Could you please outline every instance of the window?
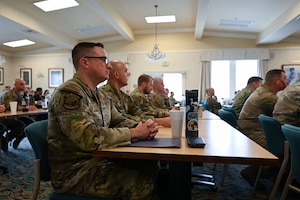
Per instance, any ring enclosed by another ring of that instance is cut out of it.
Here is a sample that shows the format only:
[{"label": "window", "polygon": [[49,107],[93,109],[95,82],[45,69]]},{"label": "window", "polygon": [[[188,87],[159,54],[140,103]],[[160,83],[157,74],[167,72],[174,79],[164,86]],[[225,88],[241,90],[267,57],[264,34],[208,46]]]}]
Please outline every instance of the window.
[{"label": "window", "polygon": [[211,61],[211,87],[215,88],[215,93],[218,99],[224,98],[225,99],[232,99],[235,95],[235,91],[243,89],[246,85],[248,79],[252,76],[258,76],[258,60],[224,60],[220,61]]},{"label": "window", "polygon": [[[169,92],[173,91],[174,93],[174,97],[177,101],[181,101],[182,99],[182,95],[184,94],[183,89],[183,73],[150,73],[149,75],[152,77],[163,77],[164,87],[169,89]],[[170,93],[169,94],[170,96]]]}]

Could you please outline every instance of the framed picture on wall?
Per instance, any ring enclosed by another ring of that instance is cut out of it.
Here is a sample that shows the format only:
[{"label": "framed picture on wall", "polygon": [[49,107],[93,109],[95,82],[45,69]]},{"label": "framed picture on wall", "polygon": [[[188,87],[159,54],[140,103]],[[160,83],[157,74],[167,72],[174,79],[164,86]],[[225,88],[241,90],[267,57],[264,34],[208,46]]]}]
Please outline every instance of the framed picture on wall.
[{"label": "framed picture on wall", "polygon": [[0,85],[3,85],[4,83],[4,68],[0,68]]},{"label": "framed picture on wall", "polygon": [[30,68],[21,68],[20,71],[20,77],[25,81],[25,85],[26,87],[30,87],[31,89],[32,85],[32,69]]},{"label": "framed picture on wall", "polygon": [[285,70],[287,79],[289,82],[289,84],[292,84],[299,80],[300,76],[300,64],[283,64],[282,67],[283,70]]},{"label": "framed picture on wall", "polygon": [[59,68],[53,69],[55,68],[50,68],[48,71],[49,87],[49,88],[53,88],[57,87],[64,82],[64,70],[63,68]]}]

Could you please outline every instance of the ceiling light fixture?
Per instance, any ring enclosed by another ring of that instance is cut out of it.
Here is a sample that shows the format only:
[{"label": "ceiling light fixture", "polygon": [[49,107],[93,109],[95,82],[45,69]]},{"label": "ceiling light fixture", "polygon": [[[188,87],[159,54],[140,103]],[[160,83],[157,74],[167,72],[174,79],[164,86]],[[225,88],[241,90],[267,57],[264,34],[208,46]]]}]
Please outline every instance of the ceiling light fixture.
[{"label": "ceiling light fixture", "polygon": [[13,41],[4,43],[2,44],[10,47],[19,47],[31,45],[35,44],[36,43],[27,39],[24,39],[22,40]]},{"label": "ceiling light fixture", "polygon": [[[159,44],[157,42],[157,23],[155,23],[155,43],[153,48],[151,52],[149,52],[146,56],[146,60],[153,62],[157,62],[166,58],[165,53],[161,52],[159,48]],[[156,17],[157,15],[157,10],[158,6],[156,5],[154,6],[156,10]]]},{"label": "ceiling light fixture", "polygon": [[248,27],[253,24],[253,21],[243,20],[236,20],[238,19],[232,20],[224,19],[220,19],[218,23],[221,26],[231,26],[244,27]]},{"label": "ceiling light fixture", "polygon": [[58,10],[67,8],[74,7],[79,5],[79,3],[74,0],[44,0],[46,1],[41,1],[34,3],[33,4],[39,8],[46,12]]},{"label": "ceiling light fixture", "polygon": [[149,23],[163,23],[176,22],[176,18],[175,15],[168,15],[166,16],[153,16],[145,17],[146,22]]}]

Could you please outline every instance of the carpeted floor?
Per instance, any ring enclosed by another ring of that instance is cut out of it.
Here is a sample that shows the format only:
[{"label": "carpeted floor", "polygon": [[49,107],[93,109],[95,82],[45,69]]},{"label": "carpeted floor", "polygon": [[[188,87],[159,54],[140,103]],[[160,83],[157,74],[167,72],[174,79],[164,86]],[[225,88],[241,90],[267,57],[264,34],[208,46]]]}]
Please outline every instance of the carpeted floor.
[{"label": "carpeted floor", "polygon": [[[21,143],[17,150],[10,147],[9,152],[5,157],[3,151],[1,154],[2,159],[0,161],[0,165],[6,162],[9,169],[9,174],[0,174],[0,200],[22,200],[29,199],[33,188],[33,166],[34,154],[27,139],[24,139]],[[211,191],[209,187],[203,186],[194,186],[192,192],[192,200],[205,200],[222,199],[226,200],[237,199],[243,200],[254,199],[268,199],[268,195],[272,189],[272,180],[261,180],[267,187],[267,191],[258,191],[254,197],[251,196],[252,188],[240,175],[240,170],[246,167],[243,165],[232,165],[229,166],[229,171],[225,180],[223,187],[219,185],[217,191]],[[223,164],[218,164],[215,171],[213,170],[214,164],[207,164],[205,163],[203,167],[195,167],[194,170],[206,173],[214,174],[217,185],[220,182],[223,171]],[[42,182],[39,199],[44,200],[48,199],[48,195],[52,189],[49,182]],[[300,199],[300,195],[290,192],[289,193],[288,199]],[[276,199],[279,199],[282,187],[277,194]]]}]

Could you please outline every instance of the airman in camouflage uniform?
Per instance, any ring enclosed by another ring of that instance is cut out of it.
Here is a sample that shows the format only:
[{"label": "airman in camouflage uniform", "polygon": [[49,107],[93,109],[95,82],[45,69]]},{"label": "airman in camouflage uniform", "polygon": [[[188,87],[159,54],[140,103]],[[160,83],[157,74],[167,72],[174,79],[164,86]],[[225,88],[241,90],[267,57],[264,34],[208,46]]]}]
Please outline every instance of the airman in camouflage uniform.
[{"label": "airman in camouflage uniform", "polygon": [[221,105],[217,100],[217,98],[214,93],[214,89],[213,88],[210,88],[206,89],[207,96],[206,99],[206,104],[208,104],[212,112],[218,115],[218,110],[221,109]]},{"label": "airman in camouflage uniform", "polygon": [[[13,101],[17,101],[17,110],[22,112],[23,108],[22,102],[24,97],[24,92],[29,92],[25,86],[25,82],[23,79],[19,78],[16,78],[14,82],[14,88],[9,91],[5,92],[5,93],[3,97],[3,102],[5,106],[7,111],[10,111],[10,102]],[[36,110],[36,108],[34,105],[34,101],[30,101],[29,104],[29,110]]]},{"label": "airman in camouflage uniform", "polygon": [[57,88],[53,95],[49,105],[49,126],[47,138],[48,142],[48,149],[49,163],[51,170],[51,182],[56,192],[75,194],[88,196],[109,197],[120,197],[123,199],[151,199],[155,198],[155,179],[158,169],[156,162],[142,160],[112,159],[100,157],[96,157],[92,155],[93,151],[108,148],[122,146],[130,144],[132,139],[150,139],[154,137],[158,130],[157,124],[150,120],[138,123],[122,116],[111,103],[111,100],[103,91],[95,89],[97,85],[108,78],[109,70],[111,67],[106,57],[106,53],[101,43],[90,43],[84,42],[76,45],[72,51],[73,62],[77,73],[69,80]]},{"label": "airman in camouflage uniform", "polygon": [[290,85],[283,90],[280,94],[276,104],[275,104],[273,113],[273,117],[280,121],[283,124],[289,124],[300,127],[300,81],[298,81]]},{"label": "airman in camouflage uniform", "polygon": [[262,128],[258,120],[258,114],[264,114],[268,116],[272,116],[273,109],[276,102],[277,102],[277,98],[276,93],[281,90],[282,90],[287,86],[288,82],[287,83],[285,72],[282,70],[278,70],[274,69],[276,70],[271,70],[267,72],[265,80],[266,80],[264,84],[257,88],[249,97],[246,101],[241,111],[239,116],[238,123],[239,130],[257,143],[266,148],[266,143],[265,136],[263,132]]},{"label": "airman in camouflage uniform", "polygon": [[133,100],[139,107],[141,109],[145,112],[146,115],[151,115],[155,117],[161,118],[170,116],[169,111],[170,110],[166,109],[157,108],[153,106],[150,97],[149,99],[149,95],[152,89],[153,85],[153,78],[147,75],[143,74],[138,79],[138,87],[132,92],[130,96],[131,96]]},{"label": "airman in camouflage uniform", "polygon": [[239,92],[237,94],[234,99],[234,101],[232,107],[235,112],[238,117],[239,115],[241,110],[244,104],[247,99],[252,93],[256,88],[260,86],[262,82],[262,78],[260,77],[251,77],[248,79],[247,86]]},{"label": "airman in camouflage uniform", "polygon": [[110,72],[108,83],[104,86],[100,87],[101,90],[103,90],[111,97],[113,105],[115,106],[118,111],[128,118],[139,122],[143,119],[151,119],[153,120],[160,125],[162,125],[166,127],[170,127],[171,126],[169,117],[161,118],[154,118],[154,116],[150,115],[145,115],[145,111],[144,113],[133,101],[132,98],[121,90],[121,87],[123,87],[127,85],[129,75],[130,75],[127,68],[123,62],[121,61],[111,61],[112,68]]},{"label": "airman in camouflage uniform", "polygon": [[[168,96],[165,96],[164,93],[164,86],[163,79],[160,77],[155,77],[153,83],[153,89],[149,96],[151,100],[153,106],[157,108],[169,110],[173,108],[170,105],[169,99]],[[169,94],[165,94],[167,95]]]}]

